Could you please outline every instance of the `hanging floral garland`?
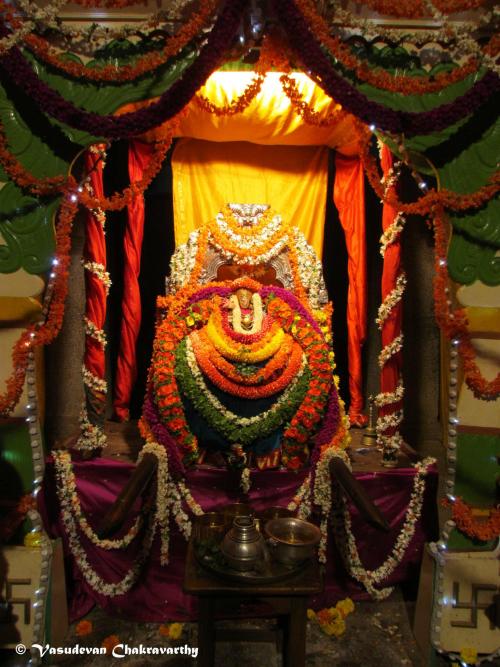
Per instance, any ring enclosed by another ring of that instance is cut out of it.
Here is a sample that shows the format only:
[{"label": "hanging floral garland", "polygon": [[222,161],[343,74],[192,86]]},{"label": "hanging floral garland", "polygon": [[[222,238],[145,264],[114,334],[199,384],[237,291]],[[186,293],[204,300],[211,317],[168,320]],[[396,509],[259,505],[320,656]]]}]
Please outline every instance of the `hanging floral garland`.
[{"label": "hanging floral garland", "polygon": [[445,103],[428,111],[418,112],[410,112],[398,111],[370,100],[360,91],[335,71],[320,44],[304,22],[302,15],[292,0],[274,0],[274,4],[279,20],[285,28],[290,43],[306,68],[321,80],[321,86],[325,92],[342,105],[344,109],[368,124],[373,124],[385,131],[397,134],[403,133],[408,137],[436,132],[452,125],[465,116],[473,113],[486,102],[500,86],[500,80],[494,72],[488,72],[478,81],[472,85],[466,93],[449,103]]},{"label": "hanging floral garland", "polygon": [[183,24],[177,35],[168,38],[162,49],[143,55],[133,64],[122,64],[117,67],[116,63],[93,67],[61,57],[61,53],[46,40],[39,35],[31,34],[24,37],[24,42],[33,53],[44,62],[76,79],[85,81],[114,82],[122,82],[133,81],[140,77],[152,72],[167,63],[168,59],[180,53],[185,46],[199,35],[212,16],[218,3],[214,0],[210,0],[201,4],[200,10],[191,16],[187,23]]},{"label": "hanging floral garland", "polygon": [[500,371],[493,380],[489,381],[484,378],[476,362],[476,354],[468,328],[468,322],[464,308],[452,309],[450,305],[449,292],[449,280],[446,257],[447,253],[447,235],[444,211],[437,209],[433,219],[435,242],[435,267],[434,290],[435,311],[436,319],[444,335],[450,340],[454,339],[458,340],[457,348],[462,360],[465,379],[467,385],[478,399],[489,400],[496,400],[500,395]]},{"label": "hanging floral garland", "polygon": [[340,548],[347,571],[361,584],[374,599],[381,600],[387,598],[394,588],[390,587],[379,589],[375,587],[390,576],[401,562],[407,550],[414,535],[416,526],[421,514],[425,489],[425,479],[431,466],[435,463],[435,459],[429,457],[414,465],[415,471],[411,496],[405,515],[404,521],[391,553],[384,563],[375,570],[367,571],[361,562],[358,551],[355,538],[351,530],[351,519],[345,498],[335,485],[330,484],[335,495],[335,499],[321,505],[323,511],[331,509],[332,522],[337,542]]},{"label": "hanging floral garland", "polygon": [[[403,18],[420,18],[430,15],[426,10],[426,3],[422,0],[411,1],[389,0],[363,0],[362,4],[366,5],[371,9],[378,13]],[[455,13],[480,8],[485,4],[485,0],[436,0],[435,4],[438,6],[443,13]]]},{"label": "hanging floral garland", "polygon": [[[88,585],[99,594],[109,597],[125,594],[135,583],[150,552],[156,531],[159,530],[161,541],[161,564],[168,564],[168,558],[170,504],[168,468],[167,456],[164,448],[155,443],[146,443],[140,453],[138,463],[146,453],[154,454],[158,459],[157,474],[157,487],[155,512],[146,528],[145,535],[136,560],[130,570],[124,575],[120,581],[112,583],[106,581],[94,571],[88,560],[87,556],[78,536],[78,509],[74,494],[67,494],[64,482],[70,477],[68,469],[68,454],[64,452],[53,452],[56,472],[57,492],[60,505],[61,518],[67,534],[69,548],[78,567]],[[90,530],[88,535],[94,534]]]},{"label": "hanging floral garland", "polygon": [[[0,57],[1,66],[15,84],[27,94],[44,113],[74,128],[89,132],[95,136],[102,136],[108,139],[128,138],[142,134],[176,115],[183,108],[206,79],[218,66],[225,48],[230,44],[239,27],[242,13],[247,0],[233,0],[226,3],[219,15],[197,59],[184,73],[157,101],[145,108],[119,116],[109,115],[105,116],[78,108],[41,80],[17,47],[13,47],[8,53]],[[5,27],[0,25],[0,38],[6,35]]]},{"label": "hanging floral garland", "polygon": [[60,485],[59,494],[64,496],[64,507],[71,513],[72,517],[81,531],[92,543],[100,548],[107,550],[112,550],[125,549],[137,536],[142,526],[142,516],[138,515],[125,535],[118,539],[111,540],[99,538],[89,523],[87,518],[82,510],[76,483],[76,479],[72,465],[71,455],[68,451],[63,450],[53,452],[56,475]]},{"label": "hanging floral garland", "polygon": [[344,44],[340,38],[330,35],[330,29],[323,17],[319,14],[312,0],[296,0],[296,4],[309,26],[312,33],[317,36],[344,68],[355,73],[356,77],[360,80],[381,89],[406,95],[413,95],[437,92],[444,88],[464,79],[479,69],[480,64],[476,58],[471,58],[466,64],[459,66],[448,72],[440,72],[432,76],[396,76],[381,69],[374,69],[366,62],[360,61],[353,53],[348,45]]},{"label": "hanging floral garland", "polygon": [[488,519],[478,519],[474,517],[474,509],[459,497],[454,497],[451,500],[449,496],[443,502],[444,506],[452,508],[452,519],[460,531],[472,539],[478,540],[484,542],[490,541],[500,537],[500,508],[490,508]]},{"label": "hanging floral garland", "polygon": [[376,158],[370,152],[370,139],[367,134],[366,139],[361,148],[360,154],[365,172],[371,186],[381,201],[395,207],[401,214],[410,215],[425,215],[432,212],[436,207],[461,212],[481,207],[488,201],[494,198],[500,190],[500,171],[493,172],[489,178],[487,184],[479,188],[475,193],[461,194],[445,189],[438,190],[432,189],[413,203],[404,203],[400,201],[394,188],[385,188],[377,165]]},{"label": "hanging floral garland", "polygon": [[53,276],[48,287],[50,301],[45,321],[31,325],[25,329],[13,348],[12,357],[13,371],[6,383],[6,392],[0,395],[0,416],[6,417],[13,411],[19,400],[24,384],[29,353],[36,347],[49,344],[54,340],[61,328],[64,314],[64,308],[68,287],[72,225],[78,206],[67,197],[62,203],[58,215],[58,220],[56,228],[56,245],[55,258],[53,262]]}]

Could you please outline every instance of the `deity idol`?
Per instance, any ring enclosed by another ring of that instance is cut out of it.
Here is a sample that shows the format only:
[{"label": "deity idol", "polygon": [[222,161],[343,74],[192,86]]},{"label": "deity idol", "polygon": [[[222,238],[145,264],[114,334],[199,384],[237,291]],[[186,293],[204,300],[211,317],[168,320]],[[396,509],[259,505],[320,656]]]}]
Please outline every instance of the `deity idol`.
[{"label": "deity idol", "polygon": [[[327,447],[345,448],[348,441],[346,421],[336,388],[331,330],[331,305],[325,302],[325,292],[318,260],[298,230],[285,225],[265,207],[245,211],[233,206],[217,217],[215,222],[200,230],[173,256],[169,286],[171,294],[158,300],[159,317],[150,372],[148,390],[141,426],[145,439],[158,441],[167,447],[171,466],[180,472],[197,463],[225,464],[263,469],[284,466],[292,470],[304,467]],[[263,282],[247,275],[232,279],[239,267]]]}]

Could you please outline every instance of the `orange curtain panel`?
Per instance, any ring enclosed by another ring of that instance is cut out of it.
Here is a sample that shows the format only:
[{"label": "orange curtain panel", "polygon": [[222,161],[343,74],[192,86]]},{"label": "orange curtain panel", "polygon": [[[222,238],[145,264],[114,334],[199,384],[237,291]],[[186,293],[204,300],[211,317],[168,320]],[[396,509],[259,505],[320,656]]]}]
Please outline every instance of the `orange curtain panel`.
[{"label": "orange curtain panel", "polygon": [[[134,197],[127,210],[127,224],[124,239],[124,265],[121,330],[120,335],[120,344],[114,388],[114,395],[113,406],[116,417],[121,421],[127,420],[129,416],[129,405],[133,386],[137,374],[136,351],[136,344],[141,322],[141,304],[139,284],[139,278],[145,214],[145,206],[143,194]],[[152,152],[152,145],[136,140],[129,143],[128,164],[130,183],[138,182],[142,179],[144,170],[148,167]]]},{"label": "orange curtain panel", "polygon": [[360,158],[345,157],[337,153],[335,160],[336,171],[334,189],[334,200],[345,235],[348,257],[348,291],[347,314],[348,340],[348,364],[350,399],[349,417],[351,422],[362,426],[366,421],[366,417],[362,414],[363,406],[362,347],[366,337],[367,319],[367,291],[365,218],[364,173]]},{"label": "orange curtain panel", "polygon": [[172,165],[175,239],[177,245],[184,243],[191,232],[216,214],[227,203],[257,203],[268,204],[285,219],[290,221],[301,230],[318,255],[322,255],[328,169],[327,148],[315,146],[266,146],[245,142],[216,142],[185,138],[179,140],[173,152]]}]

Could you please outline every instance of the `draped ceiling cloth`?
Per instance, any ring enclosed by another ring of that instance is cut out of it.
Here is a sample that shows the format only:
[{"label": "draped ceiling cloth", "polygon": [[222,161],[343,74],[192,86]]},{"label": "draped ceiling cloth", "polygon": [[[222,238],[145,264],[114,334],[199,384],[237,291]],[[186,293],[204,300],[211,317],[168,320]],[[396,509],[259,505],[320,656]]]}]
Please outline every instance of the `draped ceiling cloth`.
[{"label": "draped ceiling cloth", "polygon": [[[364,231],[364,197],[363,172],[358,154],[361,133],[359,120],[347,113],[304,73],[292,73],[301,100],[317,113],[315,124],[307,124],[283,90],[278,72],[268,72],[260,92],[244,110],[227,114],[208,112],[193,98],[180,115],[177,135],[181,137],[174,150],[172,160],[175,245],[185,243],[190,233],[216,214],[227,203],[265,203],[301,230],[320,258],[323,254],[324,223],[327,197],[335,193],[327,193],[328,165],[328,148],[332,148],[348,167],[337,169],[336,192],[343,191],[342,205],[335,199],[346,238],[350,286],[348,297],[349,368],[351,402],[355,415],[359,415],[363,407],[361,349],[366,329],[366,301],[363,297],[366,285]],[[242,95],[255,76],[252,71],[232,72],[214,72],[197,93],[219,108],[230,108],[232,102]],[[135,375],[124,368],[135,369],[135,357],[121,363],[123,371],[115,382],[120,399],[119,417],[127,415],[127,404],[120,398],[129,396]],[[144,134],[143,139],[148,142],[161,139],[169,128],[166,124]],[[136,109],[150,102],[126,106],[119,113]],[[126,339],[127,358],[136,354]],[[328,257],[335,262],[335,248],[328,249]]]}]

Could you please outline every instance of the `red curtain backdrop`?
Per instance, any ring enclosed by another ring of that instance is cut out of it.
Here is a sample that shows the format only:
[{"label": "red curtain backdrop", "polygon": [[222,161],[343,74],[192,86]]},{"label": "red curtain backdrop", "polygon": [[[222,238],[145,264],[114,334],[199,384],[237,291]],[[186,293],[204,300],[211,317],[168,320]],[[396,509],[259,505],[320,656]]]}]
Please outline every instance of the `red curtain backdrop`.
[{"label": "red curtain backdrop", "polygon": [[[107,293],[105,285],[95,272],[87,269],[85,273],[86,295],[86,318],[94,324],[97,329],[102,330],[104,326],[106,315]],[[103,225],[97,216],[90,210],[86,210],[86,233],[83,253],[84,261],[101,265],[105,271],[106,265],[106,245]],[[104,346],[94,337],[87,333],[85,341],[84,366],[95,376],[101,379],[105,378],[105,357]],[[90,184],[96,197],[103,197],[103,163],[99,153],[89,150],[85,156],[85,164],[86,170],[90,177]]]},{"label": "red curtain backdrop", "polygon": [[[129,417],[129,407],[130,399],[137,372],[136,355],[136,342],[141,322],[141,304],[138,278],[139,278],[145,214],[145,205],[143,195],[135,196],[128,208],[127,226],[124,238],[124,266],[122,308],[122,317],[119,353],[114,388],[114,412],[120,421],[126,421]],[[129,143],[128,165],[130,184],[140,181],[152,155],[152,145],[139,141],[134,140]]]},{"label": "red curtain backdrop", "polygon": [[348,255],[348,297],[347,310],[349,387],[351,400],[349,411],[349,417],[352,423],[364,424],[367,418],[362,414],[363,402],[361,350],[366,337],[367,322],[366,257],[364,172],[360,159],[356,157],[350,158],[336,153],[335,161],[336,171],[333,197],[345,235]]},{"label": "red curtain backdrop", "polygon": [[[395,288],[397,279],[402,270],[401,261],[401,246],[400,235],[396,240],[387,246],[384,258],[381,286],[381,298],[383,302],[389,293]],[[402,356],[401,351],[390,357],[381,370],[381,392],[395,392],[401,374]],[[383,348],[400,335],[402,327],[402,301],[399,301],[392,310],[382,326],[381,333],[381,343]],[[398,212],[394,207],[384,203],[383,207],[382,226],[384,232],[392,224],[396,217]],[[381,165],[385,177],[394,164],[392,154],[385,144],[381,150]],[[401,408],[401,401],[380,408],[380,416],[395,412]],[[391,435],[388,430],[385,435]]]}]

